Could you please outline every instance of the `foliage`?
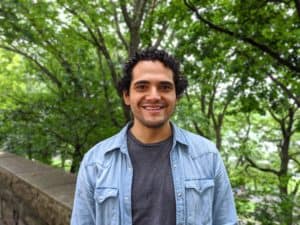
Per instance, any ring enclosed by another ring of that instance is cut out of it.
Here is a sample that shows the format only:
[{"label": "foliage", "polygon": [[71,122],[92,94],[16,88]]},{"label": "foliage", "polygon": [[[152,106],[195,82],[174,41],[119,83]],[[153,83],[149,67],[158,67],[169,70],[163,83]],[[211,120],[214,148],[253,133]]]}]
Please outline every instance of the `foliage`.
[{"label": "foliage", "polygon": [[183,74],[188,77],[190,85],[186,94],[180,101],[173,119],[181,126],[214,140],[222,155],[229,172],[236,198],[237,208],[243,224],[295,224],[299,222],[300,130],[300,61],[299,28],[300,10],[297,1],[213,1],[179,1],[144,1],[105,0],[101,1],[73,1],[65,0],[43,1],[20,0],[16,1],[3,0],[0,4],[0,141],[2,149],[20,154],[32,159],[66,167],[75,173],[85,152],[97,142],[117,132],[130,117],[128,110],[121,104],[121,100],[116,91],[117,81],[121,75],[121,66],[125,59],[139,49],[151,46],[165,48],[181,61]]}]

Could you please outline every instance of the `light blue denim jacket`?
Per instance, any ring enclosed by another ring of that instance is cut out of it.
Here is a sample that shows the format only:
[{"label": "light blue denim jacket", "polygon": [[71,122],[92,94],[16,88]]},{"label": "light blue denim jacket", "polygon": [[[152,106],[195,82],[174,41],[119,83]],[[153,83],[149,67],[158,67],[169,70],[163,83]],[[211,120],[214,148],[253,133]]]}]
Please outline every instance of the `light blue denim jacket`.
[{"label": "light blue denim jacket", "polygon": [[[230,183],[223,163],[219,153],[213,143],[202,137],[179,128],[172,124],[173,130],[173,146],[170,155],[176,202],[176,225],[228,225],[237,224],[237,219],[233,196]],[[71,221],[71,225],[132,225],[131,204],[131,190],[133,173],[132,166],[129,156],[127,146],[127,125],[118,134],[99,143],[86,153],[80,167],[78,175],[73,209]]]}]

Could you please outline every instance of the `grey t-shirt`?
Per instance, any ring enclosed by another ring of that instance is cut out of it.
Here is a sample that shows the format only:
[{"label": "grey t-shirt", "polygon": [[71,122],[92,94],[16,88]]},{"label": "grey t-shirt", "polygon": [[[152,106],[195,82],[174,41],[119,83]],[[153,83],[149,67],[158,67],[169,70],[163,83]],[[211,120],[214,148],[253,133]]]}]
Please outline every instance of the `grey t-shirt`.
[{"label": "grey t-shirt", "polygon": [[133,168],[132,199],[132,209],[133,225],[176,225],[176,207],[173,183],[169,154],[172,147],[172,136],[166,140],[158,143],[150,144],[144,144],[140,142],[128,130],[128,148]]}]

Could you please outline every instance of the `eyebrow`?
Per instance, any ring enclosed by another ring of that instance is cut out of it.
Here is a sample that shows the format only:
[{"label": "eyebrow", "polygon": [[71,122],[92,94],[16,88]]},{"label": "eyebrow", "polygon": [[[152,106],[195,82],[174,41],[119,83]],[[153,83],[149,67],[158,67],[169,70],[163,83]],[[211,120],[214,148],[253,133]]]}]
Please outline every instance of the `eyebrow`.
[{"label": "eyebrow", "polygon": [[166,85],[174,86],[174,83],[167,81],[161,81],[163,82],[159,82],[159,84]]},{"label": "eyebrow", "polygon": [[[135,85],[144,84],[149,84],[150,82],[151,81],[143,80],[139,80],[141,81],[137,81],[133,84]],[[173,86],[174,85],[173,82],[167,81],[160,81],[159,84],[162,85],[169,85]]]},{"label": "eyebrow", "polygon": [[135,81],[134,85],[145,84],[151,83],[150,82],[145,80],[141,80],[136,82]]}]

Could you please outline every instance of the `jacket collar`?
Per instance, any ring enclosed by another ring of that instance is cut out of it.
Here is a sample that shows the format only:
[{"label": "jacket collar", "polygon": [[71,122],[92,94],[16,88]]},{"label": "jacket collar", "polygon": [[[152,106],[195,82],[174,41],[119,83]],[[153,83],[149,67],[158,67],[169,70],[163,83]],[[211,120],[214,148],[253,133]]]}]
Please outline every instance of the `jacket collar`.
[{"label": "jacket collar", "polygon": [[[105,154],[109,152],[114,150],[118,150],[122,152],[123,153],[128,154],[127,141],[127,131],[132,124],[132,122],[129,122],[121,129],[119,133],[118,133],[109,139],[111,139],[110,145],[106,147],[108,148],[103,149],[103,153]],[[184,135],[184,130],[176,126],[174,123],[170,122],[173,130],[173,134],[174,140],[173,146],[174,146],[178,143],[188,146],[188,142],[185,133]]]}]

